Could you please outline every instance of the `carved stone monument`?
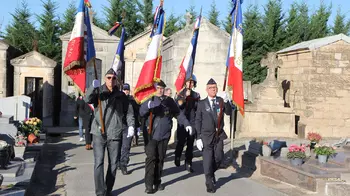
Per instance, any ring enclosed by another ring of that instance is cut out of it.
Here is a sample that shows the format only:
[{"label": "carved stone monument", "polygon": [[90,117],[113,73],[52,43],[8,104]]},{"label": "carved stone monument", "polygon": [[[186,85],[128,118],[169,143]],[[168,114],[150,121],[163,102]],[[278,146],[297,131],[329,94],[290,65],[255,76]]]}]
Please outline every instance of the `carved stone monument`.
[{"label": "carved stone monument", "polygon": [[240,137],[295,137],[295,115],[291,108],[284,107],[284,99],[280,96],[279,91],[281,87],[275,76],[276,70],[282,62],[277,59],[275,53],[269,53],[266,58],[262,59],[261,65],[268,68],[268,73],[266,78],[263,83],[252,87],[253,99],[251,104],[246,104],[245,117],[238,119],[237,136]]}]

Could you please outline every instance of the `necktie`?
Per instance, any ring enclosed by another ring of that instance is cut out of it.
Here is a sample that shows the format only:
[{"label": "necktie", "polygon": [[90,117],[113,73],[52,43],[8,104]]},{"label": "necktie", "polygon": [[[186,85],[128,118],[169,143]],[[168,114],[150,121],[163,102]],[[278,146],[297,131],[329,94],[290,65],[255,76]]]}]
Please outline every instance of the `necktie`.
[{"label": "necktie", "polygon": [[216,116],[217,116],[217,112],[216,108],[215,99],[212,99],[212,108],[213,112],[215,115]]}]

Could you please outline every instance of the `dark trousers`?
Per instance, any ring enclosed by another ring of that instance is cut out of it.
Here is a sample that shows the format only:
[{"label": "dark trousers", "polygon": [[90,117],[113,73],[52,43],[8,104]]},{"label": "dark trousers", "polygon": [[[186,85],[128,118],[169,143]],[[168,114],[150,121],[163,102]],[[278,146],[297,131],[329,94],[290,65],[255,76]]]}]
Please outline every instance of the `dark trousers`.
[{"label": "dark trousers", "polygon": [[166,155],[167,147],[169,140],[170,139],[165,139],[160,141],[152,140],[149,141],[145,149],[146,153],[145,174],[145,182],[146,188],[151,188],[154,186],[152,185],[157,185],[161,184],[161,179],[164,162],[165,157]]},{"label": "dark trousers", "polygon": [[[96,136],[96,134],[93,138],[94,146],[93,150],[94,154],[94,173],[95,187],[95,191],[96,195],[104,195],[108,194],[112,191],[116,176],[117,166],[117,158],[120,151],[120,140],[108,140],[103,136]],[[106,148],[107,148],[108,158],[108,168],[106,176],[106,180],[104,180],[104,157]]]},{"label": "dark trousers", "polygon": [[222,161],[224,156],[223,147],[223,140],[220,140],[216,142],[214,142],[210,144],[205,143],[206,139],[202,140],[204,144],[203,153],[203,165],[206,182],[207,186],[208,185],[212,184],[212,181],[215,176],[215,172],[219,167]]},{"label": "dark trousers", "polygon": [[122,167],[127,167],[128,164],[130,159],[129,160],[130,151],[131,147],[132,137],[127,138],[127,130],[124,130],[123,133],[123,137],[121,145],[121,152],[119,157],[118,155],[119,166]]},{"label": "dark trousers", "polygon": [[85,130],[85,141],[87,145],[91,145],[92,141],[91,126],[93,118],[93,116],[88,116],[90,117],[84,117],[83,121],[83,125]]},{"label": "dark trousers", "polygon": [[189,134],[185,129],[183,126],[179,126],[179,127],[177,130],[177,143],[175,153],[175,158],[180,158],[182,154],[184,146],[186,145],[187,146],[185,155],[186,161],[186,163],[191,165],[192,164],[193,154],[194,136],[189,135]]}]

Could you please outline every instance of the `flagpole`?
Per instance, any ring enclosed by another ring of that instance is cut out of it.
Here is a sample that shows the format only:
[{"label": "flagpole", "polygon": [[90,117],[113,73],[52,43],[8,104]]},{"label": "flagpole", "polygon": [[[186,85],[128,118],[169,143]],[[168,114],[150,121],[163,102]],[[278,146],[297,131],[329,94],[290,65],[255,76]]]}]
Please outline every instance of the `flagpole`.
[{"label": "flagpole", "polygon": [[[101,133],[104,134],[105,132],[105,126],[103,118],[102,109],[102,107],[100,97],[100,90],[101,89],[97,88],[98,100],[99,113],[100,117],[101,129]],[[98,77],[96,64],[95,57],[93,59],[94,71],[95,75],[95,79],[98,80]]]},{"label": "flagpole", "polygon": [[[191,67],[191,73],[190,78],[194,79],[191,77],[193,76],[194,66],[195,62],[193,62],[193,65]],[[200,16],[200,21],[198,22],[201,22],[202,16],[202,7],[201,5]],[[198,31],[197,40],[199,36],[199,29],[198,27]]]},{"label": "flagpole", "polygon": [[[234,20],[234,25],[233,25],[231,34],[233,33],[233,29],[234,29],[236,25],[237,16],[238,10],[237,12],[238,3],[240,3],[240,0],[237,0],[236,3],[235,11]],[[228,72],[229,66],[226,66],[225,76],[224,80],[223,91],[227,90],[226,89],[227,82]],[[230,48],[231,46],[231,41],[230,44],[229,50],[232,48]],[[233,39],[236,40],[236,39],[237,38]]]},{"label": "flagpole", "polygon": [[[236,111],[238,110],[233,110],[232,108],[233,112],[232,114],[231,112],[231,122],[233,125],[234,126],[230,126],[231,132],[231,141],[230,145],[231,151],[232,163],[234,159],[233,160],[234,154],[235,154],[233,150],[234,146],[234,140],[235,120],[237,112]],[[236,1],[235,13],[234,20],[234,25],[232,29],[235,28],[237,20],[238,9],[238,3],[240,4],[241,3],[240,0],[237,1],[239,2]],[[228,66],[226,66],[225,83],[223,84],[226,85],[227,76],[228,70]],[[236,32],[235,35],[235,39],[234,39],[236,42]],[[224,92],[225,90],[225,86],[224,87]]]}]

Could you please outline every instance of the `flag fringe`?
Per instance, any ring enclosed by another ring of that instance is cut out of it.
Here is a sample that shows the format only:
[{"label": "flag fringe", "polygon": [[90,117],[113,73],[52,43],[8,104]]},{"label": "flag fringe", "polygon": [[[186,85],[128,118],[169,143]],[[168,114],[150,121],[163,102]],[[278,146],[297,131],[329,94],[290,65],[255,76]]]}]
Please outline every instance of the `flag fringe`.
[{"label": "flag fringe", "polygon": [[79,65],[81,65],[81,61],[74,61],[72,62],[67,66],[63,68],[64,73],[65,72],[70,70],[76,66]]}]

